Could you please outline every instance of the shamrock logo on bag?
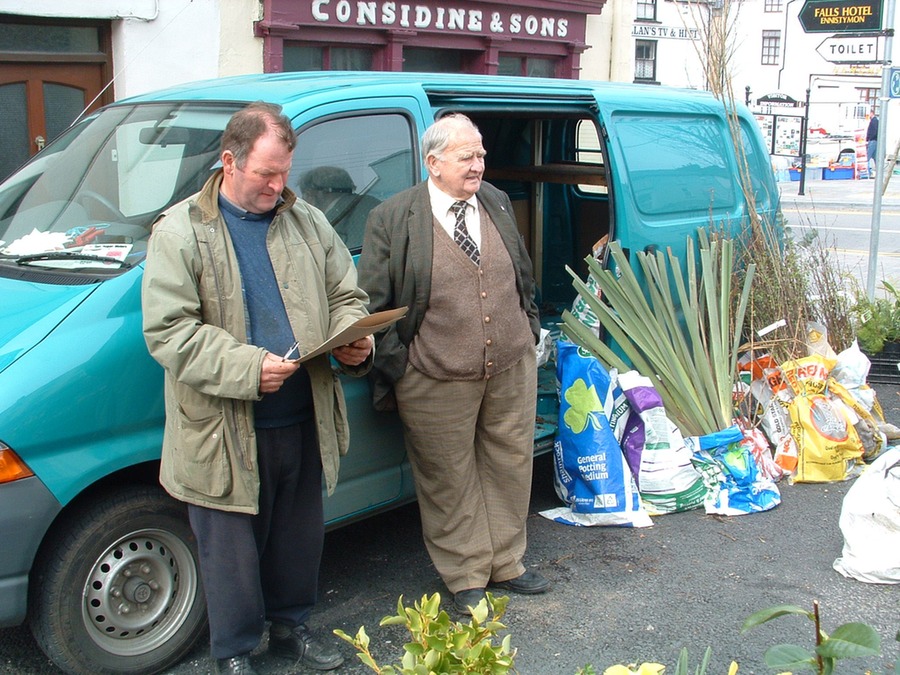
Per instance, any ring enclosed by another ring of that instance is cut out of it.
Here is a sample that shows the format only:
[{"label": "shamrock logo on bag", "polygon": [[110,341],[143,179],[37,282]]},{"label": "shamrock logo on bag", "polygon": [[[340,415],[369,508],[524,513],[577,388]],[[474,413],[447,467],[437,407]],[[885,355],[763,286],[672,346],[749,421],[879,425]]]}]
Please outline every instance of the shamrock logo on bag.
[{"label": "shamrock logo on bag", "polygon": [[585,380],[579,378],[574,381],[564,394],[565,399],[570,407],[565,412],[563,417],[565,425],[570,428],[574,434],[579,434],[585,430],[590,422],[594,429],[602,428],[596,414],[603,415],[603,408],[594,385],[588,387]]}]

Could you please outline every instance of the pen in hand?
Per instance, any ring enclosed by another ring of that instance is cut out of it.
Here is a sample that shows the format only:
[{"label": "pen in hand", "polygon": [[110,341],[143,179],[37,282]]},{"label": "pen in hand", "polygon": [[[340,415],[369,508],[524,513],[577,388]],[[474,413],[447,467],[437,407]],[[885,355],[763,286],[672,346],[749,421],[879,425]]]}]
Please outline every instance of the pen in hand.
[{"label": "pen in hand", "polygon": [[[290,360],[291,354],[299,348],[299,341],[295,341],[284,355],[281,359],[285,361]],[[299,356],[299,350],[298,352],[298,358]]]}]

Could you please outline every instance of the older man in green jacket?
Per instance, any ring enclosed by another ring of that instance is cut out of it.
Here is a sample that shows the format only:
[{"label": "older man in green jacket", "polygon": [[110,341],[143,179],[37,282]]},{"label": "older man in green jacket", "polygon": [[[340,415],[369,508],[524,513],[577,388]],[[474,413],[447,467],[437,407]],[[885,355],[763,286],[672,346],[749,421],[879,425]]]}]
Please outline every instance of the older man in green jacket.
[{"label": "older man in green jacket", "polygon": [[[260,642],[266,620],[271,621],[270,651],[316,669],[329,670],[343,662],[339,651],[315,638],[305,624],[315,600],[324,532],[321,486],[323,472],[329,493],[337,481],[339,458],[348,449],[348,429],[342,391],[327,354],[299,363],[296,358],[366,315],[367,295],[358,288],[352,257],[320,211],[301,201],[285,186],[295,143],[293,127],[277,106],[257,102],[233,116],[222,138],[222,168],[210,178],[200,193],[172,207],[156,225],[151,235],[143,283],[144,335],[151,354],[165,369],[166,422],[160,480],[171,496],[188,503],[189,517],[197,539],[210,619],[211,649],[218,673],[253,674],[248,655]],[[333,350],[332,355],[350,374],[363,375],[371,365],[373,340],[369,337]]]}]

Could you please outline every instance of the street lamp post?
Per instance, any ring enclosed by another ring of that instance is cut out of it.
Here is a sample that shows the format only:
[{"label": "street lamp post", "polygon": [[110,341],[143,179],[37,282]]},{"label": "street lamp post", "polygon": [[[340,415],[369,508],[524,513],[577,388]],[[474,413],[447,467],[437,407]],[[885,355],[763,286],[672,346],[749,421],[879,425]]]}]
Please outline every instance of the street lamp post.
[{"label": "street lamp post", "polygon": [[807,87],[804,113],[801,124],[800,145],[801,164],[798,196],[805,196],[805,185],[807,170],[807,134],[809,118],[810,98],[811,89]]},{"label": "street lamp post", "polygon": [[874,298],[876,282],[882,200],[883,192],[886,188],[889,177],[885,175],[885,157],[889,102],[893,31],[895,6],[895,0],[887,0],[887,10],[885,24],[885,45],[884,60],[882,64],[882,77],[880,97],[881,107],[879,114],[879,131],[877,135],[875,177],[876,181],[874,188],[868,267],[867,288],[867,295],[870,300]]}]

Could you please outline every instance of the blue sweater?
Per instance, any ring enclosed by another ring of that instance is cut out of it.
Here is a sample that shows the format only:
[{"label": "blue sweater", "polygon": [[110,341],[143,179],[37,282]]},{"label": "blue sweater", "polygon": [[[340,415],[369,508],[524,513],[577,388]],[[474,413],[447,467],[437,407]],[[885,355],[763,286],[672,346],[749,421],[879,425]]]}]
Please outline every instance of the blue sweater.
[{"label": "blue sweater", "polygon": [[[295,340],[273,270],[266,244],[268,229],[274,216],[274,210],[264,214],[255,214],[244,211],[220,195],[219,206],[234,245],[240,271],[247,316],[248,341],[279,356],[283,356]],[[312,395],[308,373],[303,366],[285,382],[278,392],[266,395],[254,404],[255,426],[259,428],[275,428],[303,422],[312,416]]]}]

